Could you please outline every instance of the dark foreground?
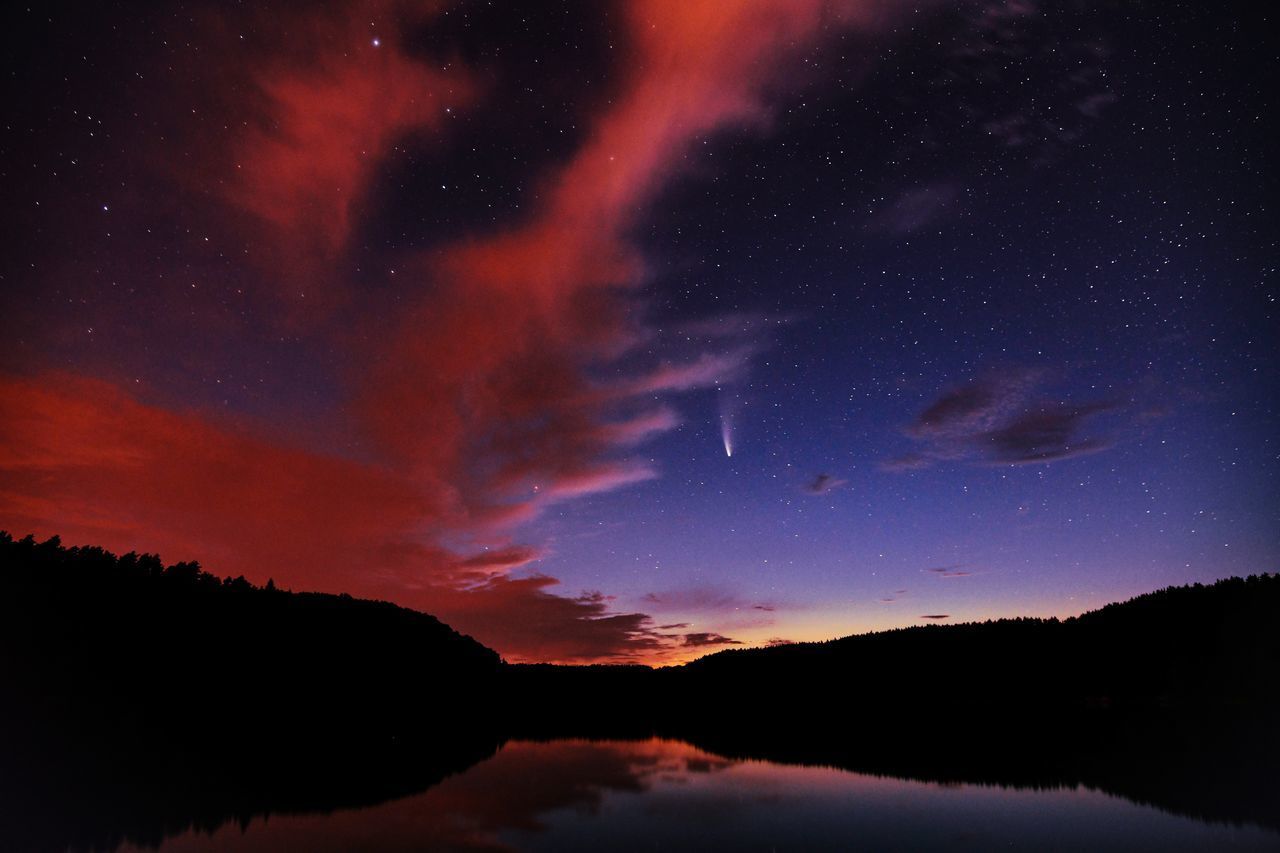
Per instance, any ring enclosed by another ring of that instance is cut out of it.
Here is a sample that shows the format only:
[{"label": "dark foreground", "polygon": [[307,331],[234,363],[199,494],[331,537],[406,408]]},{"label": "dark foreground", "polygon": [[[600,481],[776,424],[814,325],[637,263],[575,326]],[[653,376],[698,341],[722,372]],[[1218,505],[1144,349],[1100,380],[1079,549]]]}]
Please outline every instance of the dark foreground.
[{"label": "dark foreground", "polygon": [[0,850],[114,849],[126,841],[142,845],[275,815],[317,814],[403,800],[484,765],[512,739],[595,738],[642,745],[656,735],[690,743],[716,760],[765,759],[783,765],[818,765],[903,780],[993,785],[1015,791],[1091,789],[1190,818],[1280,830],[1279,761],[1280,579],[1268,576],[1163,591],[1064,622],[1024,620],[897,631],[816,644],[722,653],[670,671],[633,667],[514,667],[425,614],[345,597],[289,593],[211,577],[190,564],[166,568],[153,558],[136,558],[0,536],[0,760]]}]

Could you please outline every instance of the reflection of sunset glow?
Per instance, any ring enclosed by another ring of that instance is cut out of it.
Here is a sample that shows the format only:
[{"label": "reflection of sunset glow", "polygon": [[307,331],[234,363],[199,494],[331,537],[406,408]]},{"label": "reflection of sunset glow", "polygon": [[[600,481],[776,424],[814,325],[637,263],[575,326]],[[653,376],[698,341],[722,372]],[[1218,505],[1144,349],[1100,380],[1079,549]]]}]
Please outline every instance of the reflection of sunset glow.
[{"label": "reflection of sunset glow", "polygon": [[694,838],[700,850],[796,845],[797,838],[823,839],[822,844],[886,849],[892,847],[937,848],[980,829],[981,848],[1054,846],[1085,847],[1092,828],[1105,824],[1109,836],[1163,849],[1214,849],[1230,831],[1232,840],[1263,845],[1270,837],[1260,828],[1233,829],[1190,821],[1085,788],[1039,789],[913,781],[834,769],[725,758],[679,741],[653,738],[641,741],[512,741],[496,755],[422,793],[367,808],[322,815],[272,814],[269,820],[254,819],[243,829],[230,823],[209,834],[193,830],[162,843],[161,853],[200,853],[230,848],[255,853],[284,849],[317,851],[441,848],[464,850],[554,849],[588,833],[605,849],[640,847],[687,849]]}]

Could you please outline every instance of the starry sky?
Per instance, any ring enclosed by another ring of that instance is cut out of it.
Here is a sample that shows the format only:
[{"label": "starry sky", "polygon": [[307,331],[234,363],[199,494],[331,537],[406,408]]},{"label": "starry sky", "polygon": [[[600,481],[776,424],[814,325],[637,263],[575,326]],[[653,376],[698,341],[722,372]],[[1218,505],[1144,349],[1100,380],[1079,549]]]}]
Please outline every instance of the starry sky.
[{"label": "starry sky", "polygon": [[517,661],[675,663],[723,647],[818,639],[895,626],[1019,615],[1065,616],[1160,587],[1280,568],[1275,172],[1268,157],[1278,59],[1266,4],[1009,0],[579,0],[547,3],[354,1],[342,3],[51,3],[6,11],[0,283],[0,529],[196,561],[217,575],[385,599],[430,612]]}]

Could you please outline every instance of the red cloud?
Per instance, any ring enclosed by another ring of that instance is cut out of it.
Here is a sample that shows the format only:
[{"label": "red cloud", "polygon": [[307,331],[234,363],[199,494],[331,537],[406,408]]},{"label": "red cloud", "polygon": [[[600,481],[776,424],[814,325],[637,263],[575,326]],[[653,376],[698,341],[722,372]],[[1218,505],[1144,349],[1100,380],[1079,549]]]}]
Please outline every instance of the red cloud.
[{"label": "red cloud", "polygon": [[[270,433],[142,402],[109,384],[58,373],[32,380],[0,379],[0,521],[19,533],[60,534],[68,541],[162,551],[168,559],[201,559],[211,570],[291,585],[387,597],[434,613],[515,659],[587,661],[672,654],[680,639],[657,631],[643,613],[615,614],[604,597],[554,595],[554,578],[511,576],[537,553],[499,540],[497,553],[461,555],[446,547],[482,530],[531,518],[547,503],[627,485],[657,475],[650,463],[627,455],[638,441],[675,426],[676,415],[652,403],[652,395],[701,386],[741,369],[751,352],[706,357],[686,365],[614,372],[643,378],[617,388],[593,378],[646,337],[633,302],[647,270],[628,234],[655,193],[681,169],[698,141],[725,128],[763,123],[769,115],[765,84],[826,29],[868,19],[877,3],[828,4],[819,0],[636,0],[625,7],[631,42],[618,94],[594,117],[581,148],[543,182],[540,202],[517,227],[456,242],[403,266],[397,312],[334,336],[313,328],[321,346],[343,350],[350,400],[330,413],[335,429],[361,431],[372,439],[365,457],[349,459],[308,449],[291,428]],[[400,3],[365,2],[334,13],[281,16],[255,36],[273,52],[240,56],[224,44],[210,72],[224,89],[207,141],[191,148],[196,196],[217,199],[246,237],[244,256],[292,289],[345,287],[338,262],[354,231],[378,169],[401,135],[439,124],[446,106],[474,97],[464,70],[427,67],[396,45]],[[370,44],[369,21],[380,21],[381,47]]]},{"label": "red cloud", "polygon": [[429,610],[447,623],[466,626],[465,630],[481,641],[503,650],[509,660],[519,662],[559,661],[564,662],[623,661],[659,657],[674,641],[655,632],[648,616],[641,613],[611,613],[608,601],[588,594],[574,598],[555,595],[546,590],[559,582],[553,578],[538,575],[521,578],[495,576],[481,586],[461,591],[432,591]]},{"label": "red cloud", "polygon": [[646,614],[610,612],[610,598],[598,593],[566,598],[547,591],[559,581],[543,575],[513,579],[506,573],[538,558],[537,550],[513,545],[461,557],[431,543],[422,531],[453,528],[453,512],[443,490],[424,486],[387,468],[308,452],[190,412],[175,412],[144,404],[108,383],[62,374],[47,374],[34,381],[0,377],[0,519],[14,530],[45,536],[60,533],[67,542],[100,544],[121,552],[135,549],[160,552],[171,559],[199,559],[214,573],[239,575],[264,583],[269,575],[284,587],[341,591],[386,598],[429,611],[517,660],[589,661],[634,659],[672,649],[682,638],[657,633]]},{"label": "red cloud", "polygon": [[426,519],[448,518],[446,500],[384,468],[319,455],[266,440],[231,426],[221,427],[193,413],[178,413],[143,404],[107,383],[52,373],[36,381],[0,380],[0,468],[5,474],[0,493],[0,517],[17,530],[60,534],[70,542],[96,543],[118,550],[158,550],[171,559],[200,559],[214,571],[260,578],[268,570],[301,586],[335,590],[354,584],[369,588],[351,568],[401,562],[415,547],[407,536]]},{"label": "red cloud", "polygon": [[470,96],[469,88],[454,75],[428,69],[403,55],[391,42],[372,47],[358,16],[336,38],[347,50],[328,49],[314,65],[301,69],[285,66],[266,71],[257,83],[267,103],[266,119],[238,139],[234,177],[225,188],[226,198],[278,229],[300,258],[311,251],[330,259],[345,246],[355,210],[363,201],[372,175],[396,139],[409,130],[436,126],[447,116],[446,109],[458,109]]},{"label": "red cloud", "polygon": [[[762,121],[768,114],[761,85],[777,66],[838,16],[824,2],[667,2],[630,3],[634,71],[618,99],[597,118],[585,144],[559,172],[546,178],[545,204],[520,228],[451,246],[417,273],[432,284],[416,308],[408,309],[394,334],[381,334],[359,408],[391,463],[448,477],[473,517],[527,518],[537,507],[531,489],[556,496],[584,493],[653,476],[646,465],[611,456],[623,442],[609,421],[617,407],[640,395],[705,386],[740,372],[749,352],[707,357],[686,366],[665,365],[642,378],[604,392],[586,380],[584,368],[624,353],[639,335],[628,319],[628,292],[640,282],[645,267],[626,235],[651,195],[681,167],[685,151],[700,137],[730,125]],[[510,504],[527,494],[523,513]]]},{"label": "red cloud", "polygon": [[222,9],[192,16],[191,30],[169,33],[171,39],[197,43],[204,60],[187,68],[182,89],[156,94],[175,119],[154,156],[200,204],[214,198],[226,208],[216,218],[244,247],[244,257],[289,306],[289,320],[325,318],[349,295],[336,272],[387,157],[403,139],[440,131],[447,120],[476,101],[477,87],[457,63],[430,64],[410,54],[401,38],[439,13],[439,4],[411,4],[397,0],[357,0],[336,6],[298,6],[242,12],[235,18]]}]

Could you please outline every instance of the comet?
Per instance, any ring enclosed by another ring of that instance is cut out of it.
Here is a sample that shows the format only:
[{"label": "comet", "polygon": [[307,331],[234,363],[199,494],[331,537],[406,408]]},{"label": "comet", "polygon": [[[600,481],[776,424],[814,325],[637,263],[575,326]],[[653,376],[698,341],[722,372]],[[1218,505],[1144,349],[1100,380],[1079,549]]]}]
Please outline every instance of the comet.
[{"label": "comet", "polygon": [[734,406],[732,400],[721,391],[719,402],[719,408],[721,435],[724,448],[727,457],[732,457],[733,451]]}]

